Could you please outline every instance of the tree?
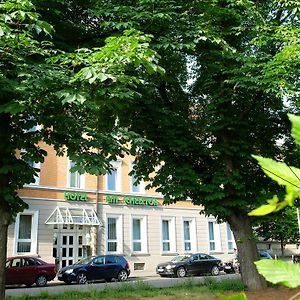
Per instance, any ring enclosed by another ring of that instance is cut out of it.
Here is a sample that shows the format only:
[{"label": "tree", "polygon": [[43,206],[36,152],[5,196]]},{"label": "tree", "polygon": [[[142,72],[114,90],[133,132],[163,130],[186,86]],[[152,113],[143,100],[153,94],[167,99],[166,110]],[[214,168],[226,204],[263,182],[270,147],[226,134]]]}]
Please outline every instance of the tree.
[{"label": "tree", "polygon": [[[51,43],[52,26],[41,19],[34,6],[29,0],[7,0],[0,2],[0,111],[0,215],[0,298],[4,300],[5,290],[5,268],[8,225],[13,221],[16,214],[26,208],[26,203],[18,197],[17,192],[23,185],[34,181],[34,176],[38,170],[31,167],[26,161],[42,162],[47,153],[40,145],[40,141],[53,146],[59,156],[65,154],[78,163],[73,170],[85,171],[95,174],[103,174],[111,168],[109,161],[115,160],[117,156],[127,151],[127,141],[134,139],[136,135],[125,128],[118,126],[114,113],[123,107],[128,106],[133,99],[139,96],[137,90],[147,72],[164,71],[156,65],[157,58],[155,52],[149,48],[150,37],[135,30],[128,31],[104,41],[96,48],[80,48],[71,53],[65,53]],[[100,114],[103,107],[109,108],[110,115]],[[134,76],[129,73],[136,71]]]},{"label": "tree", "polygon": [[271,214],[265,217],[261,220],[256,223],[258,223],[254,230],[257,236],[265,241],[271,240],[272,241],[279,241],[280,243],[282,257],[284,254],[284,246],[288,243],[299,243],[299,231],[297,217],[296,208],[289,207],[284,210],[278,212],[275,214]]},{"label": "tree", "polygon": [[[252,228],[252,218],[248,216],[248,212],[268,197],[276,187],[268,182],[250,156],[254,153],[270,156],[286,156],[291,142],[286,138],[283,147],[279,147],[277,140],[287,136],[288,124],[285,111],[294,110],[299,82],[299,3],[295,1],[246,1],[224,0],[187,2],[166,0],[157,2],[147,1],[100,1],[97,12],[104,32],[117,34],[120,29],[131,27],[153,35],[152,45],[161,56],[160,64],[166,71],[165,77],[148,80],[138,91],[144,96],[136,100],[134,108],[120,113],[118,117],[118,122],[154,142],[146,147],[133,148],[131,153],[137,156],[135,172],[163,194],[167,203],[189,198],[197,205],[204,205],[206,215],[212,214],[220,220],[228,221],[233,231],[241,259],[242,281],[251,289],[263,288],[265,284],[257,272],[253,262],[258,259]],[[289,105],[284,105],[287,98]]]}]

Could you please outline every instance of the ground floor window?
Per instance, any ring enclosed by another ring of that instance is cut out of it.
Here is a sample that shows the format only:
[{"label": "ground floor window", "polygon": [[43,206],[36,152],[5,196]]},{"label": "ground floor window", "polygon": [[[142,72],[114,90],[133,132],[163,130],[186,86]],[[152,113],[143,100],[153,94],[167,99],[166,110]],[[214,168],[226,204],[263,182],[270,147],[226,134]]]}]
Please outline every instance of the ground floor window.
[{"label": "ground floor window", "polygon": [[187,252],[196,252],[197,247],[196,244],[196,224],[195,219],[188,218],[184,218],[186,219],[183,219],[183,235],[184,239],[183,243],[184,251]]},{"label": "ground floor window", "polygon": [[229,224],[227,222],[226,224],[227,239],[227,243],[228,251],[233,251],[235,247],[235,243],[232,231]]},{"label": "ground floor window", "polygon": [[15,226],[15,245],[14,254],[37,254],[37,242],[38,220],[38,211],[25,211],[22,213],[17,214]]},{"label": "ground floor window", "polygon": [[175,218],[163,218],[161,222],[162,234],[162,252],[176,252],[175,235]]},{"label": "ground floor window", "polygon": [[122,229],[122,216],[108,215],[106,224],[107,224],[106,228],[107,244],[107,252],[110,253],[122,253],[122,247],[123,249],[122,242],[123,244]]},{"label": "ground floor window", "polygon": [[209,221],[208,224],[209,243],[209,251],[214,252],[221,251],[220,231],[219,223],[218,225],[215,221]]},{"label": "ground floor window", "polygon": [[142,253],[146,253],[147,251],[147,228],[146,217],[144,216],[136,216],[132,217],[132,250],[133,252]]}]

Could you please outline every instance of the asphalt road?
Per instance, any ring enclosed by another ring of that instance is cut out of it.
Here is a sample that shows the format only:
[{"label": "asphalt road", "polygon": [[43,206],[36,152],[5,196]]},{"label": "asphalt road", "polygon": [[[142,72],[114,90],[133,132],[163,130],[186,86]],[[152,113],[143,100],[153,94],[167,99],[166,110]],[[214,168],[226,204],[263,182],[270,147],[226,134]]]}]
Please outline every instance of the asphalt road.
[{"label": "asphalt road", "polygon": [[64,283],[55,281],[53,282],[49,282],[46,287],[37,287],[33,286],[29,288],[23,287],[10,287],[6,288],[6,296],[38,295],[43,292],[47,292],[50,294],[56,294],[64,292],[68,290],[88,291],[92,289],[101,291],[108,287],[111,288],[117,288],[123,285],[128,285],[133,284],[139,281],[143,281],[149,285],[158,288],[165,288],[173,286],[182,283],[186,281],[191,281],[195,283],[203,282],[206,278],[210,277],[216,280],[222,280],[226,278],[238,278],[241,276],[238,274],[228,274],[224,275],[220,275],[215,277],[207,276],[203,276],[180,278],[162,278],[158,276],[142,277],[129,277],[128,281],[124,282],[112,282],[108,283],[104,282],[91,283],[83,285],[74,284],[68,285]]}]

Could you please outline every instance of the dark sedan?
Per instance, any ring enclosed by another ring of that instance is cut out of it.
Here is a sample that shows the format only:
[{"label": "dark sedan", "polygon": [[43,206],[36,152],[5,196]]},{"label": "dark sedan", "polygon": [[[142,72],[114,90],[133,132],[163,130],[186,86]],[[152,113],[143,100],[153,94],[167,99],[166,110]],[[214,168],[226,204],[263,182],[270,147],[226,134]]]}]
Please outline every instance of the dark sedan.
[{"label": "dark sedan", "polygon": [[111,281],[114,277],[119,281],[125,281],[130,274],[130,270],[129,265],[127,261],[123,256],[111,255],[103,255],[101,256],[93,256],[85,258],[72,265],[63,268],[58,272],[57,276],[58,280],[63,281],[68,284],[74,281],[80,284],[84,284],[90,281],[95,281],[103,279],[107,281]]},{"label": "dark sedan", "polygon": [[41,287],[46,285],[48,281],[50,281],[54,279],[56,275],[56,268],[55,264],[45,262],[39,258],[30,256],[18,256],[7,258],[6,263],[6,285],[24,284],[29,287],[35,283],[36,285]]},{"label": "dark sedan", "polygon": [[165,263],[159,264],[156,269],[156,273],[163,277],[169,276],[184,277],[188,275],[210,274],[215,276],[219,275],[222,263],[220,259],[214,257],[207,254],[201,253],[186,255],[179,255],[175,257],[170,261]]}]

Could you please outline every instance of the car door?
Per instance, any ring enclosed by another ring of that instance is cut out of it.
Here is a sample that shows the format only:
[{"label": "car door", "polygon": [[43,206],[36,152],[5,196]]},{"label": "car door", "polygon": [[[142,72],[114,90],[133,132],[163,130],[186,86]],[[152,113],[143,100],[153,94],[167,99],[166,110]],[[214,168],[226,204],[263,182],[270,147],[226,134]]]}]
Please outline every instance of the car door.
[{"label": "car door", "polygon": [[22,275],[21,269],[22,265],[22,258],[15,258],[6,262],[6,284],[18,284],[23,283],[22,280],[23,276]]},{"label": "car door", "polygon": [[105,278],[116,278],[121,268],[121,267],[116,256],[111,255],[107,255],[105,258],[105,269],[104,274]]},{"label": "car door", "polygon": [[213,258],[208,255],[204,254],[200,254],[199,256],[201,263],[202,273],[210,273],[212,267],[215,263],[215,258]]},{"label": "car door", "polygon": [[195,274],[199,273],[199,255],[197,254],[193,254],[186,266],[187,271],[191,274]]},{"label": "car door", "polygon": [[23,264],[22,271],[24,278],[24,283],[34,283],[35,281],[36,275],[37,277],[38,264],[36,260],[36,259],[28,257],[24,258],[23,259]]},{"label": "car door", "polygon": [[105,262],[105,257],[103,256],[98,256],[93,259],[91,263],[87,268],[87,275],[89,280],[95,280],[102,279],[104,278]]}]

